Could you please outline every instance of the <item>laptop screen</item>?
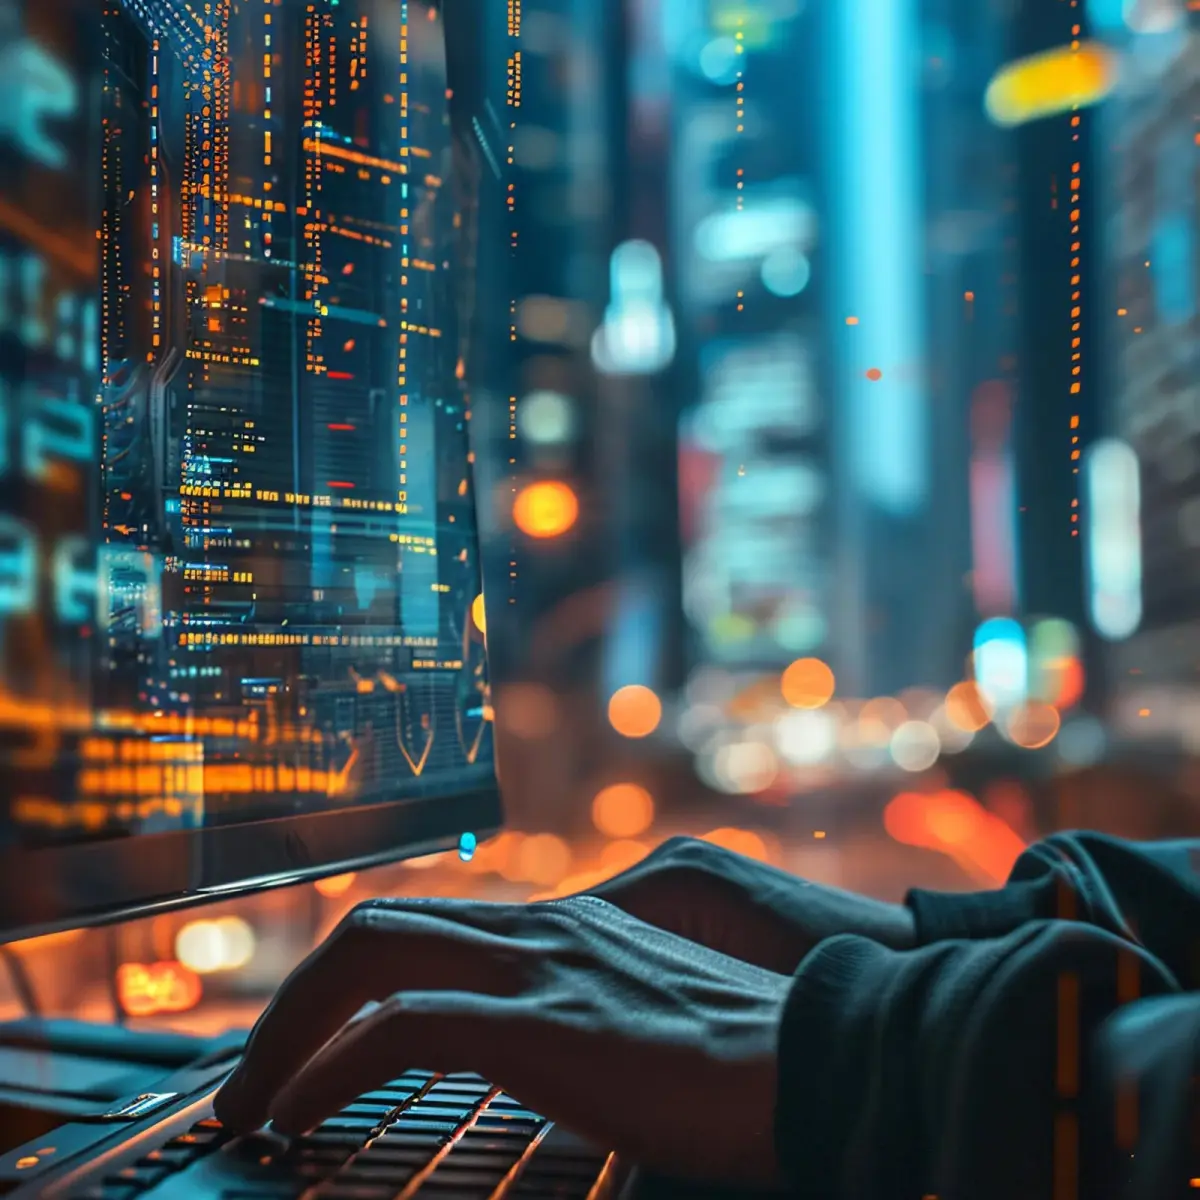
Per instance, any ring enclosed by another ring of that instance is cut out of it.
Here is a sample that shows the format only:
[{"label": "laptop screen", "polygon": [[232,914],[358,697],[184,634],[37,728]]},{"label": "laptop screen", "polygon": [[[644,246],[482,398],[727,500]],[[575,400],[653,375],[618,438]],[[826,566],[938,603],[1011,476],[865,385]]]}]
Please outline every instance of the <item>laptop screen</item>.
[{"label": "laptop screen", "polygon": [[395,0],[0,0],[0,92],[0,394],[0,847],[9,852],[202,829],[463,794],[492,786],[494,776],[469,420],[470,293],[460,282],[473,204],[453,170],[443,19],[437,7]]}]

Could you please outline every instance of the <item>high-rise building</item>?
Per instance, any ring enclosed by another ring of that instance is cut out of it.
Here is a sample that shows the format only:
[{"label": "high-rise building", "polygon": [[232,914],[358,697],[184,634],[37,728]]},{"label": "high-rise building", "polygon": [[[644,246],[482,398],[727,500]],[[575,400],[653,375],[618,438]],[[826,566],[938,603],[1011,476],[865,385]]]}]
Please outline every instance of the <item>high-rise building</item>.
[{"label": "high-rise building", "polygon": [[1104,183],[1105,303],[1098,330],[1106,347],[1105,433],[1125,446],[1135,483],[1119,492],[1130,512],[1114,508],[1120,480],[1105,475],[1116,454],[1094,463],[1089,484],[1097,493],[1087,521],[1089,609],[1093,624],[1110,648],[1105,656],[1115,720],[1127,734],[1182,737],[1194,748],[1196,723],[1195,664],[1200,645],[1196,616],[1200,609],[1200,216],[1200,173],[1195,142],[1196,114],[1200,106],[1200,14],[1167,5],[1159,13],[1137,7],[1128,26],[1108,32],[1118,38],[1123,60],[1121,79],[1103,114],[1096,158]]}]

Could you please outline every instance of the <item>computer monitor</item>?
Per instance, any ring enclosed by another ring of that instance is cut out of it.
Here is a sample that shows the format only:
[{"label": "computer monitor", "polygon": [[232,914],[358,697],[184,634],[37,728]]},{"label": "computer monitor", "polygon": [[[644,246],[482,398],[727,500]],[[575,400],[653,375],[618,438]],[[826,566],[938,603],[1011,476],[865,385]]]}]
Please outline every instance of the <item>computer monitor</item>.
[{"label": "computer monitor", "polygon": [[111,919],[370,865],[482,838],[502,823],[494,766],[470,432],[472,389],[484,322],[476,307],[481,125],[473,79],[448,87],[447,47],[469,77],[477,35],[467,12],[449,40],[443,7],[406,0],[0,0],[0,506],[0,940]]}]

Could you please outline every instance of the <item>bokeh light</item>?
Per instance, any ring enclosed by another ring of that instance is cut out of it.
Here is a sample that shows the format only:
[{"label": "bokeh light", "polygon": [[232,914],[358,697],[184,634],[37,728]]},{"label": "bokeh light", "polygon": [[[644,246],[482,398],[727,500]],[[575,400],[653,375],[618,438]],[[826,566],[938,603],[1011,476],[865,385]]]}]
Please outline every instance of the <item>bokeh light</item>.
[{"label": "bokeh light", "polygon": [[778,776],[779,764],[774,751],[765,741],[749,740],[729,741],[715,750],[712,765],[712,775],[719,789],[730,794],[749,795],[766,790],[774,783]]},{"label": "bokeh light", "polygon": [[349,872],[317,880],[314,885],[316,891],[325,898],[336,898],[345,894],[353,885],[356,879],[356,873]]},{"label": "bokeh light", "polygon": [[776,721],[775,734],[776,747],[783,758],[796,765],[813,765],[821,763],[828,759],[836,749],[838,732],[836,717],[827,709],[790,711],[785,713]]},{"label": "bokeh light", "polygon": [[781,679],[781,688],[784,699],[794,708],[811,710],[823,707],[834,695],[836,683],[833,671],[826,663],[817,658],[803,658],[792,663],[784,672]]},{"label": "bokeh light", "polygon": [[484,598],[482,593],[475,598],[472,604],[471,611],[472,619],[476,627],[480,633],[486,636],[486,616]]},{"label": "bokeh light", "polygon": [[517,412],[517,423],[520,434],[527,441],[538,446],[554,446],[570,441],[575,433],[575,418],[572,402],[569,397],[553,390],[540,390],[531,393],[522,400]]},{"label": "bokeh light", "polygon": [[874,716],[861,715],[843,725],[840,732],[840,744],[843,755],[852,766],[863,771],[872,771],[881,768],[888,760],[892,729],[883,720]]},{"label": "bokeh light", "polygon": [[939,704],[927,719],[938,734],[942,754],[957,754],[967,749],[975,739],[976,732],[962,728],[963,726],[950,718],[945,704]]},{"label": "bokeh light", "polygon": [[902,770],[915,773],[929,769],[937,762],[941,748],[940,739],[936,729],[931,724],[921,721],[909,721],[900,725],[892,735],[890,749],[893,759]]},{"label": "bokeh light", "polygon": [[1009,714],[1006,724],[1006,730],[1013,743],[1025,749],[1040,749],[1050,744],[1057,735],[1061,726],[1061,718],[1057,709],[1049,704],[1032,702],[1017,707]]},{"label": "bokeh light", "polygon": [[653,822],[655,810],[654,800],[648,790],[636,783],[616,783],[603,788],[594,798],[592,804],[592,820],[599,831],[613,838],[632,838],[646,831]]},{"label": "bokeh light", "polygon": [[175,940],[175,952],[179,962],[199,975],[237,969],[247,964],[253,956],[256,942],[254,932],[245,920],[235,915],[213,920],[198,920],[187,923],[179,931]]},{"label": "bokeh light", "polygon": [[623,839],[609,842],[601,852],[600,861],[603,868],[617,873],[627,870],[642,860],[649,852],[649,846],[635,839]]},{"label": "bokeh light", "polygon": [[878,721],[892,731],[897,729],[908,720],[909,715],[904,703],[894,697],[885,696],[872,699],[866,702],[858,713],[859,719],[863,721]]},{"label": "bokeh light", "polygon": [[525,486],[517,495],[513,504],[513,518],[518,529],[532,538],[547,539],[562,535],[573,527],[579,515],[579,502],[574,492],[567,484],[557,481],[543,481]]},{"label": "bokeh light", "polygon": [[769,292],[782,298],[795,297],[804,291],[811,279],[811,265],[809,259],[798,249],[792,246],[785,246],[772,251],[764,258],[761,270],[763,284]]},{"label": "bokeh light", "polygon": [[1002,127],[1018,126],[1041,118],[1090,106],[1104,99],[1117,80],[1117,62],[1115,54],[1100,43],[1088,42],[1077,47],[1064,46],[1008,63],[999,70],[987,88],[985,106],[991,121]]},{"label": "bokeh light", "polygon": [[628,685],[617,690],[609,700],[608,711],[609,721],[615,731],[628,738],[642,738],[650,735],[658,728],[662,715],[662,704],[653,690],[643,685]]},{"label": "bokeh light", "polygon": [[547,886],[560,882],[570,869],[572,858],[571,850],[563,839],[553,834],[543,833],[529,836],[521,843],[516,853],[515,876],[521,881],[541,886]]},{"label": "bokeh light", "polygon": [[995,886],[1007,879],[1015,862],[1025,848],[1024,840],[999,816],[985,810],[970,793],[952,790],[942,790],[931,793],[907,792],[895,796],[884,810],[884,826],[889,835],[900,843],[947,854],[973,875]]},{"label": "bokeh light", "polygon": [[1063,763],[1069,767],[1082,768],[1093,766],[1103,758],[1107,744],[1107,736],[1103,725],[1097,718],[1084,714],[1074,717],[1063,726],[1056,741],[1056,752]]},{"label": "bokeh light", "polygon": [[747,857],[763,862],[769,862],[769,855],[765,841],[759,834],[749,830],[731,827],[721,827],[703,835],[702,840]]},{"label": "bokeh light", "polygon": [[992,706],[974,682],[964,681],[953,686],[947,695],[945,703],[945,714],[949,721],[964,731],[974,733],[982,729],[990,722],[992,714]]}]

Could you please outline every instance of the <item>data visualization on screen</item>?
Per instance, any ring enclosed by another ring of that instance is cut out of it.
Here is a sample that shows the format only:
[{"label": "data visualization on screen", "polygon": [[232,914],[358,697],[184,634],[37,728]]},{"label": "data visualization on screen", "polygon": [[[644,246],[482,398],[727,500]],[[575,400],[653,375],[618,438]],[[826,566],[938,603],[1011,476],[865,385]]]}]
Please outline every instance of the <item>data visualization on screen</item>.
[{"label": "data visualization on screen", "polygon": [[463,198],[454,181],[442,17],[437,8],[391,0],[63,0],[25,10],[25,49],[63,89],[48,100],[41,143],[5,146],[0,192],[0,287],[11,291],[0,371],[8,430],[4,487],[2,722],[11,788],[4,838],[23,843],[192,827],[469,790],[492,781],[491,719],[481,612],[461,297]]}]

